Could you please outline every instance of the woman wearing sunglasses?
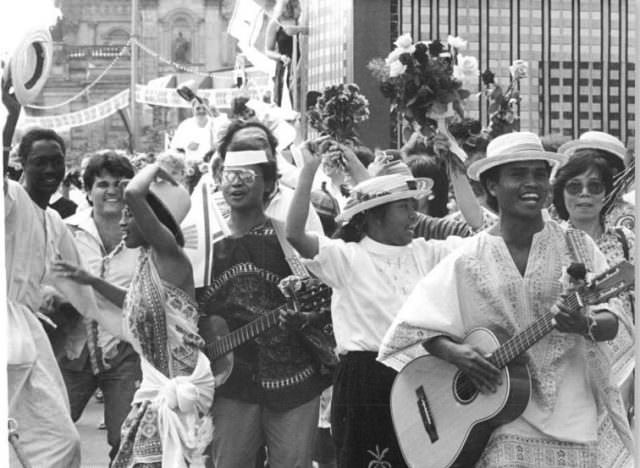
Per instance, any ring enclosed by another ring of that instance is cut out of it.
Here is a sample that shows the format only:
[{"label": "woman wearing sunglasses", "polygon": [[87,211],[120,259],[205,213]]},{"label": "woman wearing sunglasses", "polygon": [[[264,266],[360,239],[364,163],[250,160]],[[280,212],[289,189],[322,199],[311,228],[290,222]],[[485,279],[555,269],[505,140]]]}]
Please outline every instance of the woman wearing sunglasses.
[{"label": "woman wearing sunglasses", "polygon": [[[634,262],[634,249],[635,237],[632,231],[624,227],[615,227],[606,223],[603,211],[604,203],[613,186],[614,169],[608,160],[597,150],[583,149],[570,158],[566,164],[558,170],[553,189],[553,201],[559,217],[575,228],[583,231],[592,237],[605,256],[610,267],[624,260]],[[623,293],[621,297],[625,313],[627,327],[621,326],[615,340],[609,343],[612,354],[612,374],[619,387],[628,410],[632,401],[633,342],[631,326],[633,319],[633,304],[632,293]]]}]

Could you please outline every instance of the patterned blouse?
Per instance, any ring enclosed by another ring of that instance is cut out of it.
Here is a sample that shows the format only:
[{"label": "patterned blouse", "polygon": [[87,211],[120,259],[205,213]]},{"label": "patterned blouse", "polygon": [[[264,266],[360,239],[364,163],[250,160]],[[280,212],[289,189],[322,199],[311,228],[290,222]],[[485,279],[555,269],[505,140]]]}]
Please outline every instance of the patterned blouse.
[{"label": "patterned blouse", "polygon": [[[191,374],[196,366],[200,350],[205,344],[197,333],[198,310],[196,303],[190,296],[180,289],[163,281],[158,274],[149,249],[143,249],[123,306],[125,335],[136,351],[156,368],[169,378]],[[134,466],[139,467],[161,467],[162,448],[157,419],[159,415],[149,400],[133,404],[130,412],[121,428],[121,444],[117,455],[112,464],[114,468]]]}]

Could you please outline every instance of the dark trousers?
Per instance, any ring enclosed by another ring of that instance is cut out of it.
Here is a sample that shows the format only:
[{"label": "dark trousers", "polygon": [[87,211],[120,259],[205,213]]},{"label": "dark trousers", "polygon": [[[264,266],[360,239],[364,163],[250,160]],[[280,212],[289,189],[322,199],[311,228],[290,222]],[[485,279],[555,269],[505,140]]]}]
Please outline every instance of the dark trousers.
[{"label": "dark trousers", "polygon": [[104,398],[104,420],[107,430],[107,440],[111,448],[109,454],[111,461],[117,453],[120,442],[120,428],[130,410],[132,400],[141,380],[140,358],[135,352],[128,352],[126,356],[110,369],[94,375],[92,371],[90,360],[84,352],[85,361],[84,366],[78,369],[77,362],[71,361],[64,357],[60,360],[60,367],[67,389],[70,403],[72,420],[76,422],[81,416],[89,400],[97,388],[101,388]]},{"label": "dark trousers", "polygon": [[375,361],[377,353],[371,352],[350,352],[341,357],[335,374],[331,414],[332,433],[336,444],[337,466],[341,468],[365,468],[373,466],[400,468],[407,466],[404,461],[393,428],[389,404],[391,386],[396,375],[395,371]]}]

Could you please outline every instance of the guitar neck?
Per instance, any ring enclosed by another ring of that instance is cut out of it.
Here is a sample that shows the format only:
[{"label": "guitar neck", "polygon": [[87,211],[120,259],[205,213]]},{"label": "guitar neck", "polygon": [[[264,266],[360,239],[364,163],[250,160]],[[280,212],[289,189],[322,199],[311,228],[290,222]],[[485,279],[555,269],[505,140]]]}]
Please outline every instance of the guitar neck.
[{"label": "guitar neck", "polygon": [[285,306],[281,306],[258,318],[238,328],[226,335],[206,345],[207,353],[209,357],[212,361],[227,354],[236,348],[249,341],[277,324],[280,311]]},{"label": "guitar neck", "polygon": [[[496,367],[503,368],[549,333],[554,327],[553,319],[555,314],[549,311],[524,330],[510,339],[494,352],[489,359]],[[590,303],[588,294],[580,296],[575,292],[571,292],[567,298],[567,303],[572,310],[578,310],[580,307],[580,298],[586,303]]]}]

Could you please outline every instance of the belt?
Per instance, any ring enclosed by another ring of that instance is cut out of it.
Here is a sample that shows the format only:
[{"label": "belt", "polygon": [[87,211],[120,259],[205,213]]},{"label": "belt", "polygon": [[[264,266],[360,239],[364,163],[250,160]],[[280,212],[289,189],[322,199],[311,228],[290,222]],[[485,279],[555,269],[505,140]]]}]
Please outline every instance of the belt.
[{"label": "belt", "polygon": [[295,385],[300,383],[304,381],[313,375],[315,371],[314,367],[311,365],[298,372],[289,377],[278,379],[261,379],[260,384],[264,390],[275,390]]}]

